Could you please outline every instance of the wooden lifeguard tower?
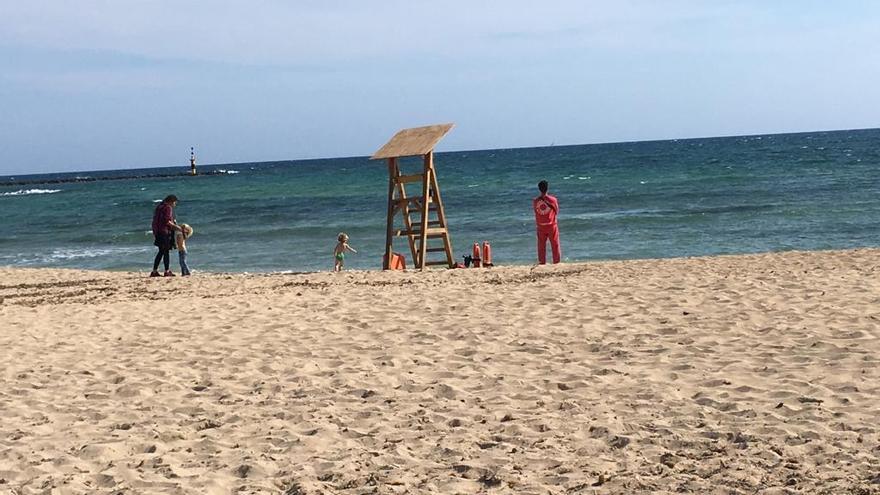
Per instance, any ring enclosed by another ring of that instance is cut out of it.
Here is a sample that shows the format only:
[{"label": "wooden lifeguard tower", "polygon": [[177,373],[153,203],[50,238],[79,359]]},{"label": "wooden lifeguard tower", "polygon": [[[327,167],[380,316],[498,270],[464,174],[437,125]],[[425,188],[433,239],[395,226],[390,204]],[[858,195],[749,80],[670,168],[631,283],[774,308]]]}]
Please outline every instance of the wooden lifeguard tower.
[{"label": "wooden lifeguard tower", "polygon": [[[445,265],[451,269],[454,265],[451,243],[433,161],[433,149],[454,125],[450,123],[401,130],[373,155],[371,159],[387,159],[389,174],[386,240],[383,270],[390,269],[393,237],[407,237],[415,268],[422,270],[431,265]],[[400,158],[422,156],[422,174],[402,174]],[[407,194],[406,184],[421,183],[420,194]],[[432,261],[427,260],[429,253],[444,253],[444,259]],[[399,212],[402,217],[402,228],[395,229],[394,220]],[[429,247],[429,240],[437,240],[434,246]]]}]

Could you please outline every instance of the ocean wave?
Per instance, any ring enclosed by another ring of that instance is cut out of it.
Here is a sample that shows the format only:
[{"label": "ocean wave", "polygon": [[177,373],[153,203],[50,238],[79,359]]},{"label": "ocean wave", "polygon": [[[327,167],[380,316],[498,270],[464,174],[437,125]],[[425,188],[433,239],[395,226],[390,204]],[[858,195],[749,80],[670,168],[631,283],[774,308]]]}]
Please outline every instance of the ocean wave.
[{"label": "ocean wave", "polygon": [[49,194],[56,193],[62,191],[59,189],[30,189],[24,190],[25,189],[12,192],[6,192],[0,193],[0,196],[21,196],[39,194]]},{"label": "ocean wave", "polygon": [[670,210],[652,209],[625,209],[621,210],[598,212],[589,212],[565,215],[567,219],[582,220],[613,219],[623,217],[654,217],[667,215],[674,212]]},{"label": "ocean wave", "polygon": [[77,260],[90,259],[104,257],[112,259],[121,255],[127,255],[152,252],[153,248],[146,246],[141,247],[89,248],[59,248],[46,252],[3,256],[4,261],[20,266],[50,266],[72,260]]},{"label": "ocean wave", "polygon": [[226,169],[218,169],[217,172],[222,174],[226,174],[230,175],[239,174],[240,172],[236,170]]},{"label": "ocean wave", "polygon": [[658,208],[654,209],[646,208],[625,209],[601,212],[589,212],[574,214],[567,214],[565,219],[584,220],[610,220],[640,218],[649,219],[671,218],[675,217],[735,213],[751,213],[777,209],[782,205],[778,203],[758,203],[752,204],[709,206],[694,205],[677,208]]},{"label": "ocean wave", "polygon": [[148,252],[154,250],[150,247],[119,247],[115,248],[92,248],[70,249],[55,249],[46,255],[47,258],[53,260],[64,260],[84,258],[92,258],[105,256],[109,256],[117,254],[131,254],[143,252]]}]

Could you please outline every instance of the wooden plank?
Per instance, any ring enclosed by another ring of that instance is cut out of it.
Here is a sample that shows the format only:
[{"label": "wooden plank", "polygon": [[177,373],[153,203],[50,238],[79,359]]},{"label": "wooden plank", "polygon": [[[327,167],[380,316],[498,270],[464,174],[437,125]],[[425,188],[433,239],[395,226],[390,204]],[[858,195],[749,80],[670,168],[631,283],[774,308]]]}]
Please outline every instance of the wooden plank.
[{"label": "wooden plank", "polygon": [[445,247],[441,247],[437,248],[428,248],[426,251],[430,253],[433,252],[444,252],[446,251]]},{"label": "wooden plank", "polygon": [[[426,244],[427,235],[430,229],[428,225],[429,219],[429,189],[431,182],[431,177],[432,173],[430,160],[431,152],[429,152],[424,158],[422,185],[422,194],[425,199],[422,205],[421,212],[420,238],[419,251],[419,265],[416,267],[424,271],[426,258]],[[443,232],[445,235],[445,228]]]},{"label": "wooden plank", "polygon": [[[413,230],[413,226],[410,217],[411,212],[409,204],[414,200],[418,206],[419,197],[411,198],[407,197],[405,185],[398,180],[396,184],[399,198],[399,201],[402,201],[400,208],[402,213],[405,229],[409,231]],[[414,237],[410,235],[407,239],[413,261],[416,263],[417,250],[416,249]],[[400,176],[399,164],[396,170],[398,179]]]},{"label": "wooden plank", "polygon": [[412,174],[410,175],[402,175],[397,178],[397,181],[401,183],[407,183],[418,182],[423,179],[423,174]]},{"label": "wooden plank", "polygon": [[416,156],[423,155],[433,150],[436,145],[452,128],[455,124],[449,123],[404,129],[399,131],[381,148],[370,159],[379,159],[397,157]]},{"label": "wooden plank", "polygon": [[[413,230],[399,229],[401,230],[394,230],[393,232],[394,236],[400,237],[405,236],[420,236],[422,231],[417,229]],[[427,232],[427,237],[434,238],[443,236],[447,234],[446,229],[438,228],[429,228]],[[417,243],[420,240],[416,239]]]},{"label": "wooden plank", "polygon": [[447,231],[447,235],[443,237],[444,246],[449,267],[454,266],[454,257],[452,253],[452,248],[450,236],[448,235],[448,227],[446,221],[445,213],[440,193],[438,181],[433,165],[433,151],[425,158],[430,161],[431,168],[433,172],[431,175],[431,188],[433,199],[436,204],[436,211],[439,223],[441,228]]},{"label": "wooden plank", "polygon": [[391,157],[388,161],[389,176],[388,197],[387,220],[386,231],[385,254],[383,261],[383,270],[388,270],[390,266],[390,260],[392,249],[393,236],[392,238],[394,211],[393,199],[395,184],[394,177],[399,174],[396,173],[396,159]]},{"label": "wooden plank", "polygon": [[449,263],[446,261],[429,261],[424,264],[427,266],[449,266]]},{"label": "wooden plank", "polygon": [[[395,236],[399,237],[412,235],[413,236],[420,236],[421,231],[417,229],[410,230],[405,229],[393,230],[393,233]],[[427,235],[432,238],[441,236],[446,234],[446,230],[439,228],[428,229]]]}]

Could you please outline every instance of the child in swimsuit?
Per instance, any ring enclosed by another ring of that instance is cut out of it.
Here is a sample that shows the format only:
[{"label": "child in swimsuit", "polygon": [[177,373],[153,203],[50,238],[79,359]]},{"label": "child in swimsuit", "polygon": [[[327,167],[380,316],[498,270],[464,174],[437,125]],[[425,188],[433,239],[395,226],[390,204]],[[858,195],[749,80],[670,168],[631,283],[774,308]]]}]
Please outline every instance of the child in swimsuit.
[{"label": "child in swimsuit", "polygon": [[347,250],[357,254],[357,251],[348,245],[349,236],[344,233],[340,233],[337,238],[338,242],[334,250],[334,255],[335,261],[334,268],[334,272],[338,272],[342,270],[344,264],[345,252]]}]

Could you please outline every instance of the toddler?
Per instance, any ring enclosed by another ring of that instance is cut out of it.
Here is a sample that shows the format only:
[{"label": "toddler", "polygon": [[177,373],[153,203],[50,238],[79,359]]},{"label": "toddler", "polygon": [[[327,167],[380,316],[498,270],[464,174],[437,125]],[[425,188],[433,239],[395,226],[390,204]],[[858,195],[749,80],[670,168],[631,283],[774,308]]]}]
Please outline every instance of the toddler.
[{"label": "toddler", "polygon": [[180,229],[176,234],[176,243],[179,254],[179,262],[182,276],[189,276],[191,273],[186,261],[187,257],[187,253],[186,240],[193,234],[193,230],[191,226],[187,224],[181,224]]},{"label": "toddler", "polygon": [[338,242],[334,250],[334,255],[335,261],[334,268],[334,272],[338,272],[341,271],[344,265],[345,251],[347,250],[357,254],[357,251],[348,245],[349,236],[344,233],[340,233],[337,238]]}]

